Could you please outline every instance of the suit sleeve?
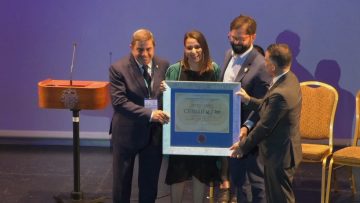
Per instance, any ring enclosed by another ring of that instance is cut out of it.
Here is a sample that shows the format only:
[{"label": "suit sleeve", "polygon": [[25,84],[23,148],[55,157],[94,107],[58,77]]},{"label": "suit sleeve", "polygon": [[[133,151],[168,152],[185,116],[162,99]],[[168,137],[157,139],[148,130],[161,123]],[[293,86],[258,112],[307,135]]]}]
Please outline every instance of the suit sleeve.
[{"label": "suit sleeve", "polygon": [[254,111],[257,111],[262,103],[263,103],[263,99],[258,99],[254,97],[251,97],[249,103],[247,105],[248,108]]},{"label": "suit sleeve", "polygon": [[285,100],[281,94],[276,93],[269,96],[265,102],[268,104],[261,104],[266,106],[261,109],[265,112],[261,112],[261,116],[255,127],[249,134],[245,140],[241,144],[242,153],[246,154],[268,136],[269,136],[278,123],[281,118],[286,114],[287,110],[287,104]]},{"label": "suit sleeve", "polygon": [[263,64],[262,66],[254,79],[255,82],[253,87],[254,89],[250,92],[252,92],[251,96],[257,98],[263,98],[266,93],[268,90],[271,79],[270,75],[267,73],[265,68]]},{"label": "suit sleeve", "polygon": [[258,121],[260,119],[258,111],[263,101],[263,99],[257,99],[253,97],[252,96],[247,106],[247,108],[251,109],[251,112],[243,124],[250,130],[252,130],[254,126]]},{"label": "suit sleeve", "polygon": [[125,83],[124,76],[115,70],[114,67],[110,67],[110,75],[109,73],[110,79],[110,87],[112,102],[112,104],[115,110],[118,111],[122,112],[127,115],[134,118],[137,118],[149,120],[151,116],[152,110],[136,104],[130,100],[127,96],[126,84]]}]

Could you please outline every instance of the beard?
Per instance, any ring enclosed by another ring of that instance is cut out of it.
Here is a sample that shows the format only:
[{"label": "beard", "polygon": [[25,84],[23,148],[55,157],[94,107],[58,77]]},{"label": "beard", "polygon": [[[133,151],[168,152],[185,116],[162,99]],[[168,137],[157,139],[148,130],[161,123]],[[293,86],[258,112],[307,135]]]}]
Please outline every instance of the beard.
[{"label": "beard", "polygon": [[236,44],[235,44],[231,42],[230,44],[231,44],[232,49],[235,54],[242,54],[247,51],[250,47],[250,45]]}]

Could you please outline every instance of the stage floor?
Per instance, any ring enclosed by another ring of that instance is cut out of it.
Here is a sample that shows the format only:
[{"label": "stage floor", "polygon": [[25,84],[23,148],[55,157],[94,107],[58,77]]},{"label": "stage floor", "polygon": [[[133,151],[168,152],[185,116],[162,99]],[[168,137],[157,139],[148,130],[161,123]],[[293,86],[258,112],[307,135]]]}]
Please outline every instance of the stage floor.
[{"label": "stage floor", "polygon": [[[0,145],[0,202],[9,203],[48,203],[55,202],[54,196],[69,196],[73,188],[73,167],[72,146],[32,146],[10,145]],[[80,157],[81,190],[84,192],[85,198],[103,197],[106,203],[111,203],[112,177],[112,155],[110,149],[105,147],[82,147]],[[296,199],[298,203],[307,203],[320,202],[320,189],[321,167],[318,165],[302,164],[297,172],[294,182]],[[346,168],[342,168],[337,171],[339,192],[332,194],[332,202],[360,202],[358,194],[352,199],[349,177],[350,170]],[[167,159],[164,158],[159,181],[159,189],[157,203],[170,203],[169,188],[164,182],[167,164]],[[192,202],[192,191],[190,181],[186,187],[184,197],[184,202]],[[133,179],[133,189],[132,196],[133,202],[137,202],[137,176],[135,171]],[[207,202],[213,202],[211,199]]]}]

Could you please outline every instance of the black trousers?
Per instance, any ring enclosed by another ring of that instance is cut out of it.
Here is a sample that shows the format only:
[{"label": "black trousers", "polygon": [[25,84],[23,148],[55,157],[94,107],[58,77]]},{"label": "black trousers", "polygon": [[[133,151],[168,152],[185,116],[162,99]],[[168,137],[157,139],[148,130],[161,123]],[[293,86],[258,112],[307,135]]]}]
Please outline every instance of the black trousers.
[{"label": "black trousers", "polygon": [[139,159],[138,185],[139,187],[139,203],[154,203],[156,199],[157,195],[158,182],[162,159],[162,150],[161,145],[153,145],[151,144],[142,149],[137,151],[126,149],[122,147],[117,146],[114,143],[113,152],[113,203],[129,203],[131,195],[131,187],[133,172],[135,158],[137,154],[139,155],[138,159]]},{"label": "black trousers", "polygon": [[239,203],[247,202],[258,203],[266,203],[265,190],[264,170],[264,166],[262,161],[258,155],[258,151],[254,153],[250,153],[246,156],[240,159],[232,158],[229,159],[230,178],[231,182],[231,187],[235,187],[237,191],[237,198]]},{"label": "black trousers", "polygon": [[295,197],[293,192],[292,183],[295,172],[295,167],[288,168],[284,168],[281,166],[268,165],[267,167],[266,163],[264,168],[265,178],[265,182],[266,194],[267,202],[270,203],[295,203]]}]

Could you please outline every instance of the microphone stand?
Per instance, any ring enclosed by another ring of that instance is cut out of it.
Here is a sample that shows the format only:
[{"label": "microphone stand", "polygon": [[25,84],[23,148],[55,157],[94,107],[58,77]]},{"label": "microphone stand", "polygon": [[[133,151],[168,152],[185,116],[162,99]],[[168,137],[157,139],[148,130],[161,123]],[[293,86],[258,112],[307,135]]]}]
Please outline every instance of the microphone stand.
[{"label": "microphone stand", "polygon": [[[54,196],[55,201],[58,203],[85,203],[105,203],[105,197],[100,197],[93,200],[88,200],[84,199],[84,195],[80,187],[80,139],[79,120],[80,122],[79,113],[80,109],[75,106],[70,108],[72,112],[73,132],[73,176],[74,174],[73,185],[74,189],[71,193],[69,201],[69,196],[63,197],[62,195],[58,196]],[[72,78],[75,59],[76,47],[77,45],[74,41],[73,46],[72,60],[70,68],[70,89],[74,88],[72,93],[77,94],[76,87],[71,87],[73,84]]]},{"label": "microphone stand", "polygon": [[74,41],[73,45],[73,49],[72,58],[70,69],[70,86],[72,86],[72,77],[74,65],[75,59],[76,47],[77,45]]},{"label": "microphone stand", "polygon": [[[72,119],[73,123],[73,160],[74,180],[74,190],[71,194],[72,199],[75,200],[79,200],[83,199],[83,194],[80,190],[80,149],[79,128],[79,109],[71,109],[73,115]],[[72,59],[70,69],[70,86],[72,86],[72,78],[75,59],[76,47],[77,45],[75,41],[73,44],[73,48]]]}]

